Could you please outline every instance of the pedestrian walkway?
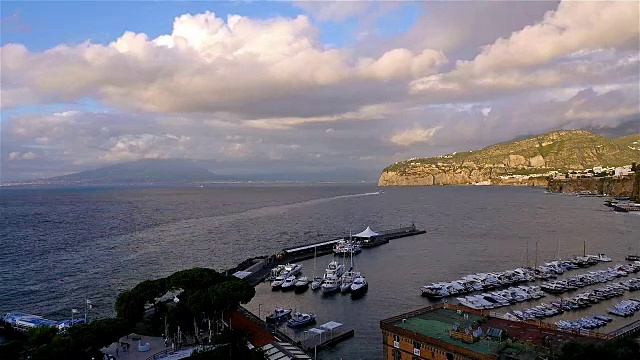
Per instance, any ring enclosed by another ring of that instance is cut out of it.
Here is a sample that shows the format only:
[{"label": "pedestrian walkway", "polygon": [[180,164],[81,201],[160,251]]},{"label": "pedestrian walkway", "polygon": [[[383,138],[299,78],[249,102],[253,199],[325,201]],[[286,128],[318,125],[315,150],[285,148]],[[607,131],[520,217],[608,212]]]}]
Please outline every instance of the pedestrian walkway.
[{"label": "pedestrian walkway", "polygon": [[[110,346],[102,349],[102,352],[113,357],[117,360],[123,359],[128,360],[144,360],[152,356],[152,355],[168,349],[164,344],[163,338],[161,337],[142,336],[134,333],[130,334],[130,335],[123,337],[116,343],[111,344]],[[139,351],[139,344],[145,345],[143,344],[149,343],[149,351]]]}]

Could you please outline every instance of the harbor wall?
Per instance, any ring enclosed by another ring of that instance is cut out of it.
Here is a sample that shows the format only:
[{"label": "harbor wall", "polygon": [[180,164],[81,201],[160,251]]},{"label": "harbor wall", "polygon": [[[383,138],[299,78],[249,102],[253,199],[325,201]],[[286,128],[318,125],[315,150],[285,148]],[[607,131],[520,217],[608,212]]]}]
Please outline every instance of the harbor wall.
[{"label": "harbor wall", "polygon": [[556,193],[572,193],[582,191],[588,191],[597,194],[604,194],[612,196],[617,196],[638,197],[639,176],[636,174],[620,177],[581,178],[577,179],[549,179],[547,187],[548,191]]}]

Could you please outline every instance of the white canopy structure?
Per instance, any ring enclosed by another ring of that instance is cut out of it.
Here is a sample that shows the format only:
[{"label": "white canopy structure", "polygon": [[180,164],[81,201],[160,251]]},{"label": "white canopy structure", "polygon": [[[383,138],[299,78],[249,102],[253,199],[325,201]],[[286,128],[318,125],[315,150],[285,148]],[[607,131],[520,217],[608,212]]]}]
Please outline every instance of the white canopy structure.
[{"label": "white canopy structure", "polygon": [[381,235],[371,230],[368,226],[365,230],[357,234],[353,235],[353,237],[368,238],[369,238]]}]

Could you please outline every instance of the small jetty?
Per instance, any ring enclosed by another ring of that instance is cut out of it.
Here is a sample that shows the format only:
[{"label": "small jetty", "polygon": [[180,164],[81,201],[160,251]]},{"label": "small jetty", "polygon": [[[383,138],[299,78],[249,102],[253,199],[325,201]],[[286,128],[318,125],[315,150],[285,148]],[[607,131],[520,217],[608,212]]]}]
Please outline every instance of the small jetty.
[{"label": "small jetty", "polygon": [[338,322],[331,321],[322,325],[318,328],[312,328],[307,331],[307,338],[300,342],[302,349],[309,352],[318,350],[338,343],[354,336],[355,331],[351,328],[349,328]]}]

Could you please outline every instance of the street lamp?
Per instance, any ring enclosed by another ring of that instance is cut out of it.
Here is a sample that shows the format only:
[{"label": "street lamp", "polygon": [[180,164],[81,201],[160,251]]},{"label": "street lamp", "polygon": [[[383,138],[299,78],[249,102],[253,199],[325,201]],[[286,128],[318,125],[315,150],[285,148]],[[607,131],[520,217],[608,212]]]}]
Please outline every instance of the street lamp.
[{"label": "street lamp", "polygon": [[307,336],[308,331],[304,331],[304,339],[306,342]]}]

